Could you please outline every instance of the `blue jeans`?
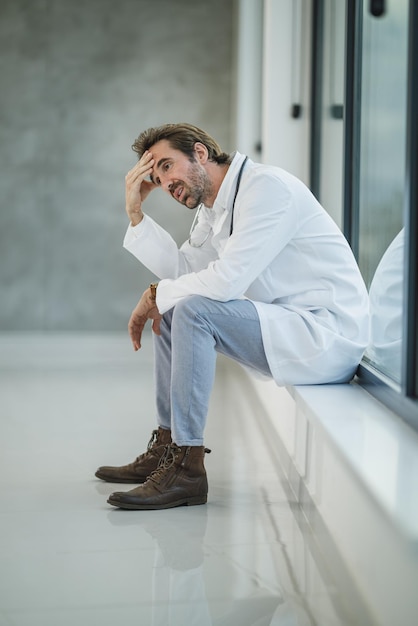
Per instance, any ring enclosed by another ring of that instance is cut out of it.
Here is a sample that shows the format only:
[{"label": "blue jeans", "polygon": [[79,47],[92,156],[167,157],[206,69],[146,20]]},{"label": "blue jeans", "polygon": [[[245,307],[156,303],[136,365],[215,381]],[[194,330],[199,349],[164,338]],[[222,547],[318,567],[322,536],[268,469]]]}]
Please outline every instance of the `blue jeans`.
[{"label": "blue jeans", "polygon": [[154,335],[155,369],[157,420],[158,425],[167,429],[171,428],[173,441],[180,446],[190,445],[197,446],[203,445],[203,437],[210,396],[214,381],[217,351],[268,376],[271,375],[264,351],[258,314],[253,304],[247,300],[235,300],[227,302],[220,302],[200,296],[191,296],[181,301],[172,309],[163,315],[160,336]]}]

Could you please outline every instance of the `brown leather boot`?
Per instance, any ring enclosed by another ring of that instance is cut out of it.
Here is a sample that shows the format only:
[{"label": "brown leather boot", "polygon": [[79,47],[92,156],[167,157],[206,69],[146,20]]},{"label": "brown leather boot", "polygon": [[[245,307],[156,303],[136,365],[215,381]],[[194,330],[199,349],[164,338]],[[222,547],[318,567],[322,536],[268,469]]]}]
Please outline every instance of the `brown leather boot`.
[{"label": "brown leather boot", "polygon": [[193,447],[189,446],[180,447],[175,444],[166,445],[165,452],[161,459],[158,469],[150,475],[146,482],[127,492],[117,492],[110,495],[108,503],[119,508],[139,510],[172,508],[182,505],[193,505],[204,504],[207,500],[208,486],[204,462],[205,452],[211,452],[202,446]]},{"label": "brown leather boot", "polygon": [[139,456],[130,464],[118,467],[108,466],[99,467],[94,476],[108,482],[119,483],[131,483],[140,484],[146,481],[147,477],[157,468],[160,460],[165,450],[165,446],[171,443],[171,430],[163,429],[159,426],[158,430],[154,430],[147,447],[147,451]]}]

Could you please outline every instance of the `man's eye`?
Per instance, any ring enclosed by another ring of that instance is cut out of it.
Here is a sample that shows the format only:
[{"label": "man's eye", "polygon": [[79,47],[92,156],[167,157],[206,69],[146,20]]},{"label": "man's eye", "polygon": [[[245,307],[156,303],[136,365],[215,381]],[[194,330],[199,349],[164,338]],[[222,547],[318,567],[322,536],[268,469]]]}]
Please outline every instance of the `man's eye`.
[{"label": "man's eye", "polygon": [[169,164],[167,163],[166,162],[163,166],[164,171],[167,171],[169,168]]}]

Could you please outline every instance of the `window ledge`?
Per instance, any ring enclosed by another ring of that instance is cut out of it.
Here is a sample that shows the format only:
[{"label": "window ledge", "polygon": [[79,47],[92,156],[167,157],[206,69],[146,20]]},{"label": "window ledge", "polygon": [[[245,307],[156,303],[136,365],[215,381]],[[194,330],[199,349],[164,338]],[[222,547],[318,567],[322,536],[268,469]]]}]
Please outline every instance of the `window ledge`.
[{"label": "window ledge", "polygon": [[417,623],[418,607],[416,584],[418,575],[418,433],[356,383],[341,385],[302,386],[279,388],[272,382],[261,381],[250,376],[260,408],[258,418],[268,446],[286,477],[294,498],[314,531],[317,541],[325,554],[338,554],[358,591],[375,617],[377,624],[385,626],[401,623],[409,626]]},{"label": "window ledge", "polygon": [[357,384],[353,383],[348,385],[308,386],[289,387],[287,390],[309,419],[320,428],[336,452],[371,498],[375,499],[382,509],[405,536],[412,541],[418,541],[418,435],[409,426]]}]

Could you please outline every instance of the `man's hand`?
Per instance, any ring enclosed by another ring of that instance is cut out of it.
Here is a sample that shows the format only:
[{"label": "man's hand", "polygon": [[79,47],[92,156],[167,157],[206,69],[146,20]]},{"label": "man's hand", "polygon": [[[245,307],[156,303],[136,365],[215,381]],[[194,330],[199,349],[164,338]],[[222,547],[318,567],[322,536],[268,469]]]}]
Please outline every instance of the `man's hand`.
[{"label": "man's hand", "polygon": [[158,310],[155,300],[151,299],[151,290],[147,289],[143,294],[140,300],[132,313],[128,326],[129,333],[135,352],[141,348],[141,342],[142,332],[148,319],[152,319],[152,330],[158,335],[160,335],[160,321],[162,317]]},{"label": "man's hand", "polygon": [[152,169],[154,162],[152,155],[149,151],[146,151],[138,162],[128,173],[125,178],[126,206],[126,211],[133,227],[139,224],[143,218],[142,207],[142,203],[148,195],[157,185],[145,179],[152,173]]}]

